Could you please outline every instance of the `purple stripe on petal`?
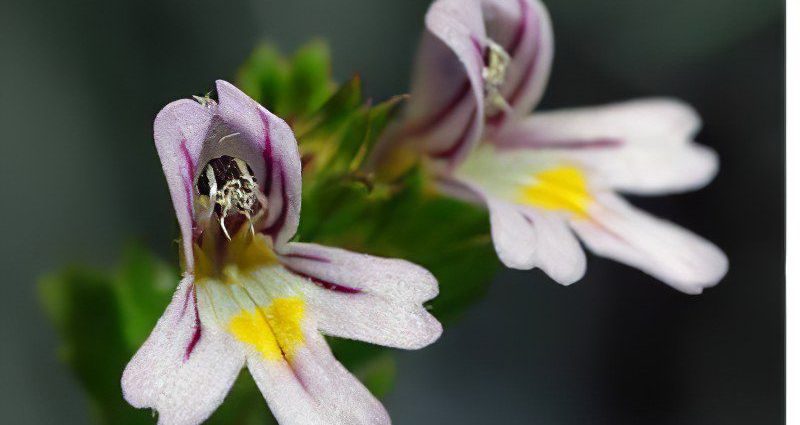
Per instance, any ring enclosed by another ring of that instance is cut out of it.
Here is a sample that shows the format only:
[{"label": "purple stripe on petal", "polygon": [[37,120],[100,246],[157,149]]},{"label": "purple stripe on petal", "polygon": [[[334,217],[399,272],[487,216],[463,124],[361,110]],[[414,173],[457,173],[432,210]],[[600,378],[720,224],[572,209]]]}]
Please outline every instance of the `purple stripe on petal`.
[{"label": "purple stripe on petal", "polygon": [[411,136],[430,131],[439,124],[450,114],[466,99],[471,87],[470,81],[466,79],[456,94],[444,107],[434,114],[433,114],[425,121],[411,127],[406,131],[406,135]]},{"label": "purple stripe on petal", "polygon": [[599,139],[583,140],[547,141],[543,141],[539,142],[535,141],[525,140],[513,142],[506,142],[496,145],[501,149],[516,149],[520,148],[533,149],[552,149],[575,150],[604,149],[602,148],[621,148],[624,144],[623,140],[608,138],[597,138]]},{"label": "purple stripe on petal", "polygon": [[[412,136],[431,131],[444,122],[449,115],[460,106],[462,102],[466,100],[472,88],[470,80],[467,77],[452,98],[438,111],[428,115],[428,118],[420,123],[411,126],[405,132],[404,136]],[[471,40],[476,52],[476,57],[480,68],[484,67],[484,50],[480,42],[476,37],[472,36]]]},{"label": "purple stripe on petal", "polygon": [[184,300],[181,311],[180,316],[183,317],[186,313],[188,306],[190,298],[190,292],[194,290],[194,283],[187,285],[186,293],[184,296]]},{"label": "purple stripe on petal", "polygon": [[284,264],[284,268],[290,272],[297,275],[305,278],[309,280],[315,284],[326,289],[336,292],[352,294],[357,294],[362,292],[361,290],[334,283],[326,280],[315,277],[290,267]]},{"label": "purple stripe on petal", "polygon": [[488,49],[485,49],[482,43],[475,36],[471,36],[471,40],[474,48],[475,48],[476,59],[478,63],[479,75],[478,81],[479,87],[474,89],[480,91],[480,98],[484,99],[485,82],[481,75],[482,71],[486,65],[486,54],[488,53]]},{"label": "purple stripe on petal", "polygon": [[534,223],[533,219],[529,216],[526,214],[521,214],[522,216],[529,225],[533,225]]},{"label": "purple stripe on petal", "polygon": [[474,48],[475,48],[477,58],[479,66],[479,69],[483,69],[486,63],[484,55],[485,51],[484,47],[479,39],[478,40],[475,36],[471,36],[471,40]]},{"label": "purple stripe on petal", "polygon": [[192,228],[195,228],[195,221],[193,211],[193,181],[195,174],[196,166],[188,150],[187,141],[185,138],[181,140],[180,147],[180,151],[185,163],[187,164],[187,168],[188,176],[184,176],[183,180],[184,186],[184,190],[187,202],[186,203],[189,216],[192,222]]},{"label": "purple stripe on petal", "polygon": [[[541,23],[537,17],[536,24],[536,33],[535,37],[534,53],[524,66],[523,74],[518,81],[507,100],[509,105],[513,109],[519,101],[522,95],[533,79],[532,76],[537,70],[536,66],[539,60],[541,49]],[[525,0],[520,0],[521,17],[517,32],[512,42],[506,50],[513,59],[516,55],[518,49],[523,37],[529,26],[528,17],[529,6]],[[498,128],[506,119],[508,115],[507,111],[502,110],[492,116],[487,118],[487,123]]]},{"label": "purple stripe on petal", "polygon": [[[184,357],[184,362],[188,361],[201,338],[202,332],[202,325],[200,319],[197,301],[196,291],[192,290],[192,299],[194,306],[195,321],[194,326],[194,331],[192,337],[187,346]],[[194,289],[193,283],[189,288]]]},{"label": "purple stripe on petal", "polygon": [[195,327],[194,332],[190,341],[187,347],[184,357],[184,362],[189,360],[193,352],[200,340],[202,335],[202,330],[200,320],[198,315],[195,321]]},{"label": "purple stripe on petal", "polygon": [[188,214],[191,219],[191,225],[194,230],[195,226],[195,221],[193,211],[193,201],[192,186],[189,180],[184,176],[183,183],[184,191],[187,202],[186,201],[187,210]]},{"label": "purple stripe on petal", "polygon": [[283,169],[279,169],[279,177],[281,196],[282,201],[281,210],[278,217],[275,219],[274,223],[262,231],[272,236],[274,240],[285,224],[289,207],[288,197],[286,193],[285,175],[284,174]]},{"label": "purple stripe on petal", "polygon": [[[429,155],[434,158],[441,159],[446,159],[451,157],[457,153],[466,142],[468,139],[469,134],[472,129],[472,125],[466,125],[462,133],[456,140],[451,147],[444,150],[430,152]],[[470,123],[474,121],[476,117],[476,109],[473,110],[468,121]]]},{"label": "purple stripe on petal", "polygon": [[328,259],[323,257],[306,254],[293,253],[289,253],[282,256],[288,258],[293,258],[302,259],[321,262],[326,263],[332,262]]},{"label": "purple stripe on petal", "polygon": [[525,0],[519,0],[520,9],[521,13],[521,18],[517,27],[517,29],[512,40],[507,47],[506,50],[511,57],[517,56],[516,55],[519,47],[521,43],[528,26],[528,20],[527,15],[529,6]]},{"label": "purple stripe on petal", "polygon": [[273,164],[274,160],[272,149],[272,145],[269,132],[270,128],[269,119],[259,107],[258,114],[262,121],[264,134],[264,144],[262,154],[265,164],[265,175],[263,180],[262,193],[269,194],[271,189]]},{"label": "purple stripe on petal", "polygon": [[280,346],[278,347],[281,351],[282,355],[289,365],[289,369],[294,377],[297,381],[305,393],[310,395],[311,393],[307,383],[303,378],[301,374],[295,369],[295,365],[292,364],[292,362]]},{"label": "purple stripe on petal", "polygon": [[185,162],[188,166],[189,177],[191,181],[194,179],[196,170],[196,165],[193,160],[188,150],[187,144],[187,140],[185,138],[181,140],[180,149]]}]

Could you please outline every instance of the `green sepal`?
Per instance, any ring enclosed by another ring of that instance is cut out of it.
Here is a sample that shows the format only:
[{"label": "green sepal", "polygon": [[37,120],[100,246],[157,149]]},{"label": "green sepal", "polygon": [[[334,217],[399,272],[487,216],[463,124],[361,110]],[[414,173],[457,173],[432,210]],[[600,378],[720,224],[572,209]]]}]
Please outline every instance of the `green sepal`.
[{"label": "green sepal", "polygon": [[290,58],[285,57],[274,46],[265,43],[258,46],[242,66],[237,75],[236,82],[238,87],[255,100],[272,112],[290,123],[300,122],[318,108],[330,97],[336,86],[331,77],[331,63],[330,52],[327,44],[321,41],[313,41],[303,46]]},{"label": "green sepal", "polygon": [[288,106],[292,117],[303,117],[317,109],[329,98],[335,87],[331,75],[331,62],[330,51],[327,44],[321,41],[312,41],[299,49],[293,57],[290,70],[287,89],[288,93]]},{"label": "green sepal", "polygon": [[240,69],[236,79],[238,87],[249,96],[272,112],[281,116],[286,116],[290,111],[288,100],[288,94],[286,88],[290,70],[290,64],[274,46],[265,43],[258,46]]}]

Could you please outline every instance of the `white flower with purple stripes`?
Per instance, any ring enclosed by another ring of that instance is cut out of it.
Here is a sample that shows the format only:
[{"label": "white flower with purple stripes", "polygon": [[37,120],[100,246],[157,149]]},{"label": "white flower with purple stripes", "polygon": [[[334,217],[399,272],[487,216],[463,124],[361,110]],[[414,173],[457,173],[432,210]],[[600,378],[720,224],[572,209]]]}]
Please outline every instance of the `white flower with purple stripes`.
[{"label": "white flower with purple stripes", "polygon": [[297,144],[289,126],[229,83],[217,81],[218,102],[181,100],[171,103],[158,114],[154,126],[155,140],[180,225],[185,273],[169,306],[154,330],[123,372],[122,383],[124,398],[135,407],[158,410],[160,425],[189,425],[202,423],[222,402],[241,369],[246,365],[280,424],[387,424],[391,422],[381,403],[333,357],[321,333],[404,349],[418,349],[435,341],[441,333],[441,325],[422,305],[437,295],[437,282],[429,272],[407,261],[379,258],[313,244],[290,242],[299,224],[301,193],[301,167]]},{"label": "white flower with purple stripes", "polygon": [[595,253],[634,266],[686,293],[697,293],[721,280],[729,264],[723,252],[711,243],[671,223],[648,215],[630,205],[615,192],[649,195],[686,191],[705,186],[718,171],[717,154],[691,140],[702,123],[693,108],[673,99],[647,99],[602,106],[529,114],[543,96],[553,56],[553,35],[547,11],[538,0],[436,0],[429,10],[412,80],[411,96],[402,123],[390,131],[376,152],[377,161],[388,167],[400,157],[396,152],[423,151],[443,192],[488,206],[494,243],[499,257],[509,267],[520,269],[541,268],[559,283],[570,284],[585,274],[586,258],[575,234]]}]

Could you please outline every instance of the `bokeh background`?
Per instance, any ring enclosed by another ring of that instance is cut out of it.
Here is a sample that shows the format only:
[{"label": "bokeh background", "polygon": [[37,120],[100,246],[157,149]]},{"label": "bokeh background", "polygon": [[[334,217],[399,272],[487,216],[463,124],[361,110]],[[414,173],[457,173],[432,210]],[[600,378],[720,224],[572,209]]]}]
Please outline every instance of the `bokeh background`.
[{"label": "bokeh background", "polygon": [[[698,139],[719,151],[723,167],[716,181],[700,192],[654,199],[636,198],[633,202],[699,232],[721,246],[730,255],[731,271],[721,284],[698,297],[680,294],[635,270],[592,256],[587,277],[569,288],[556,285],[539,272],[501,272],[483,300],[446,331],[440,342],[424,351],[400,353],[398,382],[386,402],[396,424],[778,424],[784,421],[784,3],[778,0],[625,0],[602,1],[548,0],[555,31],[556,57],[543,108],[585,105],[663,94],[684,99],[698,108],[706,123]],[[427,0],[164,1],[4,0],[0,21],[0,111],[3,185],[0,301],[0,410],[3,424],[89,424],[87,405],[80,386],[56,355],[59,340],[38,303],[35,282],[41,274],[71,262],[102,266],[114,264],[127,240],[138,239],[167,259],[175,260],[173,212],[152,141],[152,118],[167,101],[207,90],[215,78],[230,78],[258,41],[269,39],[288,52],[315,36],[329,40],[334,56],[334,73],[341,81],[360,71],[368,94],[379,100],[404,91]]]}]

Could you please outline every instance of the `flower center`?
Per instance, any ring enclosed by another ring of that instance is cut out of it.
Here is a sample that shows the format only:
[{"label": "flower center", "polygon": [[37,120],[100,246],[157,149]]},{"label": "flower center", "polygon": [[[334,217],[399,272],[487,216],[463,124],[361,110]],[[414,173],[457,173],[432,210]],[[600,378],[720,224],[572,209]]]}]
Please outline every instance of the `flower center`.
[{"label": "flower center", "polygon": [[265,216],[267,200],[260,190],[252,170],[246,162],[238,158],[225,155],[210,160],[198,177],[196,184],[197,195],[195,204],[197,221],[200,233],[195,240],[194,253],[196,268],[196,274],[199,279],[212,278],[228,283],[236,282],[241,275],[261,267],[277,263],[270,239],[255,231],[256,224]]},{"label": "flower center", "polygon": [[224,155],[210,160],[197,180],[196,188],[199,195],[198,204],[204,211],[206,217],[213,214],[220,223],[223,232],[230,241],[230,235],[226,226],[226,219],[233,217],[233,226],[241,226],[242,219],[236,220],[236,216],[243,216],[252,227],[252,219],[264,205],[259,200],[259,189],[251,168],[244,160]]},{"label": "flower center", "polygon": [[501,88],[505,81],[511,59],[508,53],[499,44],[489,39],[486,54],[484,67],[482,71],[482,77],[484,82],[485,102],[485,114],[489,116],[493,115],[500,111],[510,112],[511,108],[507,101],[502,95]]}]

